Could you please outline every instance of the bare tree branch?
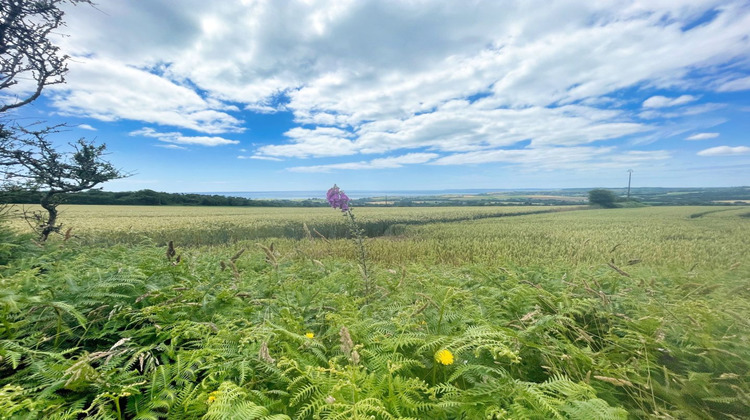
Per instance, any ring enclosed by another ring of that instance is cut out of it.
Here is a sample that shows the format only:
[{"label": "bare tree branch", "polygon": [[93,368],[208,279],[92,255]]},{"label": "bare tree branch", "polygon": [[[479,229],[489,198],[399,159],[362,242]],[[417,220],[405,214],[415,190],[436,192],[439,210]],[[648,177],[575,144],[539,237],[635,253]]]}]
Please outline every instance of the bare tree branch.
[{"label": "bare tree branch", "polygon": [[6,92],[1,96],[4,103],[0,103],[0,114],[12,109],[23,106],[37,99],[46,86],[64,83],[67,70],[67,56],[59,54],[59,47],[50,40],[50,33],[64,24],[63,19],[64,13],[59,7],[64,4],[90,3],[90,0],[1,0],[0,5],[0,92],[18,85],[20,80],[33,80],[34,85],[28,89],[19,89],[11,94]]}]

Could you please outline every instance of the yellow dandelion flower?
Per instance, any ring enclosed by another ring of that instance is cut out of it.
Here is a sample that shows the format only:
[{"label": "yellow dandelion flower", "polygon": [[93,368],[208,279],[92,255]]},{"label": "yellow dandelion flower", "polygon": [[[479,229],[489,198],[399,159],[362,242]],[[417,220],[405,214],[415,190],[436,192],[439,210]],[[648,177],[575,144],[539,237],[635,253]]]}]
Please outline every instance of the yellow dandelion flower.
[{"label": "yellow dandelion flower", "polygon": [[305,335],[306,337],[311,339],[315,337],[315,334],[312,332],[307,332]]},{"label": "yellow dandelion flower", "polygon": [[207,399],[207,401],[209,404],[214,402],[219,394],[221,392],[217,391],[214,391],[210,393]]},{"label": "yellow dandelion flower", "polygon": [[442,349],[435,353],[435,360],[439,363],[445,365],[450,365],[454,363],[454,356],[449,350],[445,349]]}]

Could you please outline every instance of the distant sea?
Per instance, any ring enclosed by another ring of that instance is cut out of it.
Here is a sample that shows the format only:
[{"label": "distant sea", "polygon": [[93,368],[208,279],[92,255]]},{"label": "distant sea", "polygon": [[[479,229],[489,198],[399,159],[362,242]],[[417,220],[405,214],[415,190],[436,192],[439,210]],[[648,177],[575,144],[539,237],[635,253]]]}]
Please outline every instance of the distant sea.
[{"label": "distant sea", "polygon": [[[353,199],[376,197],[405,197],[451,195],[470,195],[482,194],[513,190],[493,189],[447,189],[445,190],[415,190],[369,191],[345,190],[346,194]],[[198,194],[232,196],[253,199],[275,199],[290,200],[313,199],[325,199],[326,190],[319,191],[261,191],[255,192],[251,191],[247,192],[198,192]]]}]

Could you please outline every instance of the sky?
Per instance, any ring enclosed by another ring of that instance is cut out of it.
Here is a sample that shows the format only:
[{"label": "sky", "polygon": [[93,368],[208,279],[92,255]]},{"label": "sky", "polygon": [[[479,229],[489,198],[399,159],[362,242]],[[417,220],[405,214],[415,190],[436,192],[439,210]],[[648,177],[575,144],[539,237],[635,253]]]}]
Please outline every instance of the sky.
[{"label": "sky", "polygon": [[105,184],[106,191],[149,189],[172,192],[323,190],[336,183],[345,190],[511,189],[515,188],[626,187],[630,168],[634,187],[713,187],[750,185],[750,2],[726,0],[498,1],[354,0],[244,1],[166,0],[131,1],[97,0],[96,5],[65,6],[67,26],[54,35],[64,53],[69,55],[67,83],[46,88],[43,97],[11,115],[20,122],[68,123],[69,127],[54,140],[62,145],[82,137],[108,145],[108,160],[132,176]]}]

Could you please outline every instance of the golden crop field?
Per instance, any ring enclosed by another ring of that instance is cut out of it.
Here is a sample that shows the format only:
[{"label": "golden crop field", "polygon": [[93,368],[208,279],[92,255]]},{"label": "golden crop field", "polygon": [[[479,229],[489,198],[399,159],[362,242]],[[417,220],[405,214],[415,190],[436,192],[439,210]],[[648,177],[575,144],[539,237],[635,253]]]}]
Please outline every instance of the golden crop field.
[{"label": "golden crop field", "polygon": [[[727,267],[745,260],[750,253],[750,219],[741,216],[749,211],[744,207],[652,207],[612,210],[590,210],[583,207],[515,207],[356,208],[357,221],[370,237],[367,242],[369,256],[372,260],[393,265],[419,263],[457,265],[471,263],[529,265],[589,265],[614,261],[618,264],[682,269]],[[328,208],[250,208],[210,207],[100,206],[72,206],[60,206],[64,230],[71,226],[80,243],[102,244],[137,243],[147,240],[161,246],[171,240],[181,246],[224,245],[249,241],[272,242],[290,253],[302,245],[313,254],[351,258],[355,252],[348,240],[348,228],[341,212]],[[29,230],[26,222],[17,217],[12,224],[19,231]],[[308,231],[313,242],[298,240],[308,238]]]},{"label": "golden crop field", "polygon": [[[348,231],[341,212],[326,208],[185,207],[149,206],[108,206],[62,205],[59,209],[64,231],[69,228],[85,243],[135,243],[148,239],[158,243],[174,240],[184,245],[212,245],[232,243],[237,241],[264,238],[301,238],[306,236],[305,224],[314,236],[316,230],[322,235],[331,238],[346,236]],[[506,207],[482,207],[388,208],[366,207],[357,209],[357,217],[368,235],[373,236],[383,235],[391,225],[443,222],[529,213],[569,210],[575,208],[566,206],[535,207],[531,206],[510,206]],[[29,231],[29,226],[20,214],[24,209],[28,212],[36,210],[35,206],[16,206],[12,226],[20,232]]]},{"label": "golden crop field", "polygon": [[717,209],[709,207],[647,207],[633,209],[576,211],[503,218],[486,219],[456,223],[415,226],[407,228],[409,240],[383,243],[374,254],[383,253],[383,260],[405,262],[414,257],[436,263],[462,263],[473,262],[525,265],[560,265],[599,264],[614,260],[619,264],[643,265],[650,267],[670,267],[683,269],[728,267],[736,263],[750,263],[750,219],[740,216],[748,213],[748,208],[736,208],[695,217],[690,216]]}]

